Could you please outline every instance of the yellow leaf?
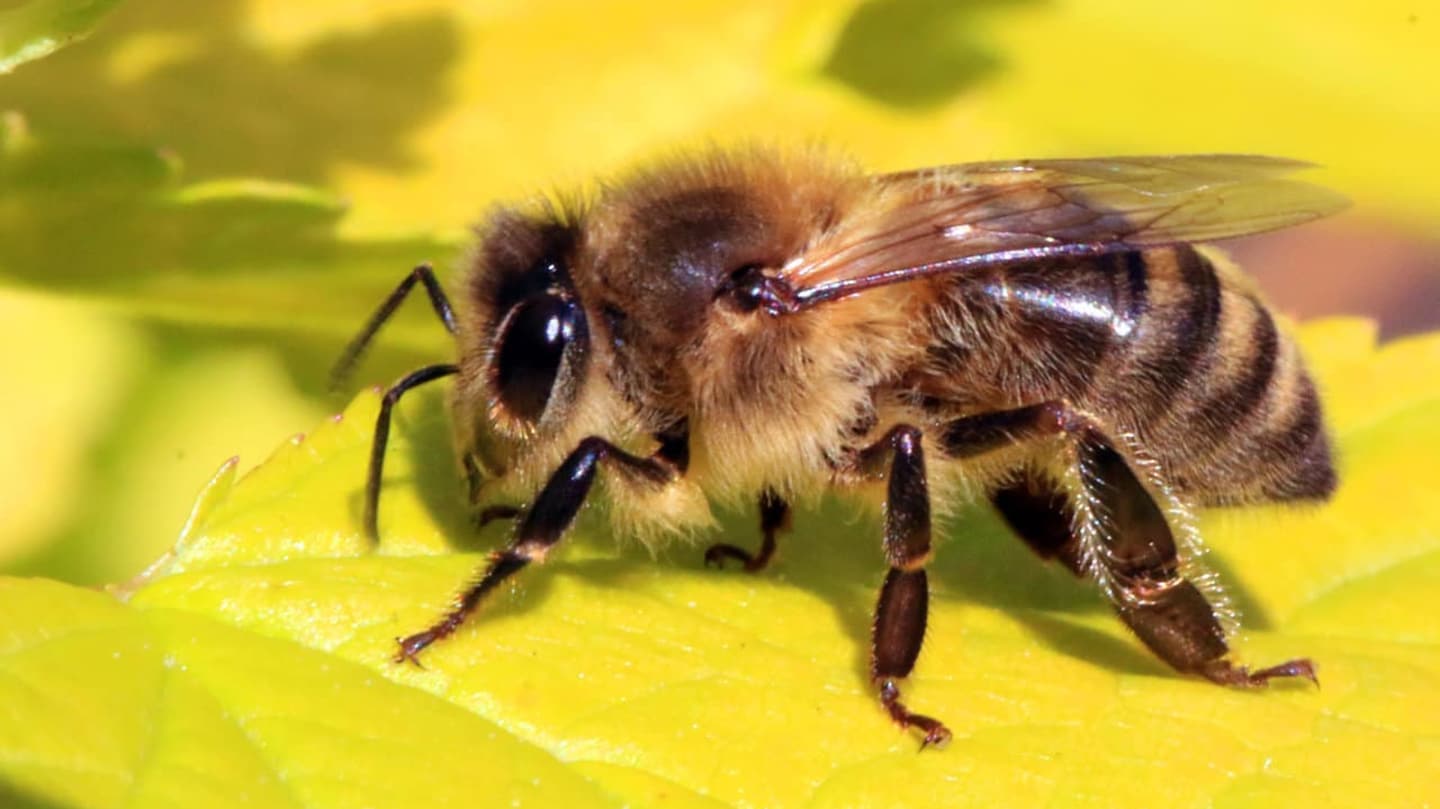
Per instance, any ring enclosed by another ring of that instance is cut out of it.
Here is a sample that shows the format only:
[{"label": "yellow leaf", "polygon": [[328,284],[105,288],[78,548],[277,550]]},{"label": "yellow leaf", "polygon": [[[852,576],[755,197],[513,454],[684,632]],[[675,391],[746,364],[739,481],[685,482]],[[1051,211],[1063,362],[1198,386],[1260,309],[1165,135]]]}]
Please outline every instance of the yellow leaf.
[{"label": "yellow leaf", "polygon": [[[502,536],[497,530],[472,540],[438,391],[405,402],[392,443],[382,509],[383,544],[373,551],[358,533],[359,496],[378,397],[371,391],[302,440],[291,441],[238,483],[227,468],[202,500],[183,539],[122,606],[60,585],[10,580],[0,592],[11,620],[0,641],[0,703],[26,707],[0,720],[0,771],[14,782],[67,805],[102,806],[128,789],[199,805],[248,783],[285,790],[298,806],[435,804],[474,790],[521,789],[537,777],[543,802],[628,800],[637,805],[1131,805],[1420,805],[1440,782],[1435,716],[1440,716],[1440,630],[1435,626],[1440,514],[1433,502],[1440,434],[1440,334],[1375,348],[1370,328],[1354,321],[1320,321],[1300,333],[1334,413],[1344,483],[1326,507],[1215,512],[1203,520],[1215,561],[1250,616],[1238,653],[1256,663],[1307,654],[1319,662],[1323,689],[1288,683],[1255,693],[1228,690],[1173,674],[1130,638],[1089,586],[1039,562],[984,509],[967,510],[939,551],[928,643],[907,694],[915,706],[946,718],[957,735],[947,750],[917,753],[915,738],[888,723],[864,676],[869,616],[883,568],[875,524],[849,522],[841,504],[799,516],[772,572],[757,576],[703,569],[698,548],[674,546],[658,562],[583,525],[550,565],[523,573],[518,589],[494,599],[456,635],[427,651],[424,669],[392,662],[395,638],[429,624]],[[727,536],[751,542],[751,516],[739,514],[726,525]],[[183,777],[193,759],[214,774],[203,784]],[[446,767],[474,766],[463,789]],[[1344,405],[1361,388],[1370,407]]]},{"label": "yellow leaf", "polygon": [[41,580],[0,579],[0,602],[7,615],[43,614],[44,622],[8,627],[0,638],[0,687],[7,709],[0,731],[0,766],[11,785],[66,806],[411,806],[422,795],[424,805],[470,805],[478,800],[497,806],[536,804],[541,796],[567,806],[609,806],[615,803],[547,755],[471,713],[380,677],[373,670],[257,633],[241,631],[196,612],[172,609],[131,610],[103,595]]}]

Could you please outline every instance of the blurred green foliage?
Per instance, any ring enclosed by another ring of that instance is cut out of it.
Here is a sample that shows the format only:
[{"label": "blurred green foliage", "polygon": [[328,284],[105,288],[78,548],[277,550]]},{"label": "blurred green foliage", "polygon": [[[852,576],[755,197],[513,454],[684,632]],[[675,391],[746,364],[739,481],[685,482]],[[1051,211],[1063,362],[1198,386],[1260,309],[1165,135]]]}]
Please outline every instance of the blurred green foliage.
[{"label": "blurred green foliage", "polygon": [[[119,6],[96,37],[0,79],[0,285],[45,296],[48,330],[74,336],[76,345],[8,357],[0,368],[20,391],[0,414],[0,438],[20,447],[55,401],[89,401],[46,421],[50,479],[20,452],[0,460],[12,520],[0,527],[0,567],[93,582],[123,578],[168,545],[184,516],[185,496],[224,458],[238,451],[247,466],[266,454],[275,434],[307,429],[314,416],[340,405],[322,389],[327,361],[359,318],[415,262],[434,260],[446,276],[463,247],[465,226],[495,200],[571,185],[685,140],[755,137],[786,142],[824,136],[881,169],[1001,156],[1143,151],[1266,151],[1318,159],[1368,215],[1433,223],[1440,201],[1436,152],[1440,116],[1406,77],[1440,73],[1434,25],[1400,3],[1248,6],[1237,0],[1181,9],[1115,0],[1080,4],[993,0],[944,4],[928,0],[699,2],[665,10],[634,0],[578,9],[562,0],[456,8],[441,2],[379,3],[156,0]],[[444,337],[423,312],[411,312],[387,332],[362,379],[384,381],[415,362],[447,353]],[[107,3],[29,2],[1,12],[10,20],[61,10],[91,26]],[[203,367],[242,396],[205,396],[174,373]],[[180,430],[186,401],[229,426],[226,432]],[[5,338],[23,345],[34,321],[11,318]],[[9,307],[38,312],[35,297],[18,297]],[[9,43],[28,28],[0,25]],[[76,27],[56,22],[56,42]]]},{"label": "blurred green foliage", "polygon": [[[1440,211],[1440,112],[1421,79],[1440,74],[1440,17],[1401,1],[1299,3],[986,0],[706,0],[663,7],[647,0],[497,2],[280,0],[106,2],[14,1],[0,8],[0,72],[101,26],[89,40],[0,76],[0,448],[0,569],[88,584],[126,580],[173,544],[198,489],[231,455],[247,470],[281,446],[272,476],[315,447],[281,438],[317,428],[343,401],[324,390],[327,366],[356,324],[413,264],[430,259],[451,279],[470,223],[493,201],[572,186],[688,141],[825,139],[881,169],[1000,157],[1199,150],[1278,153],[1326,163],[1324,179],[1357,199],[1357,215],[1433,234]],[[1339,382],[1325,390],[1332,415],[1347,428],[1348,510],[1295,515],[1242,515],[1208,521],[1221,564],[1264,627],[1309,634],[1305,647],[1333,662],[1325,692],[1258,701],[1169,679],[1127,639],[1081,584],[1035,565],[982,513],[964,530],[973,552],[938,561],[939,620],[961,628],[965,644],[928,650],[930,698],[964,707],[977,732],[948,757],[914,757],[907,740],[877,756],[868,749],[878,727],[860,672],[876,547],[831,553],[818,541],[789,552],[797,587],[701,577],[682,554],[654,573],[633,550],[613,565],[604,541],[578,544],[576,575],[539,578],[511,640],[548,639],[539,685],[482,659],[443,704],[388,679],[444,693],[443,681],[383,665],[398,610],[428,615],[475,559],[359,560],[352,580],[320,568],[259,570],[250,591],[217,553],[216,587],[187,590],[184,576],[149,597],[160,620],[51,583],[6,583],[7,614],[24,616],[0,642],[0,668],[25,695],[0,738],[0,765],[52,741],[60,761],[94,764],[102,747],[117,756],[94,782],[53,771],[48,795],[124,796],[144,717],[307,716],[317,724],[359,719],[347,742],[365,748],[371,711],[398,726],[422,712],[446,729],[495,735],[497,748],[553,775],[537,746],[568,761],[558,779],[584,794],[575,771],[610,797],[763,803],[815,791],[816,806],[926,794],[977,801],[1109,793],[1115,777],[1157,802],[1267,805],[1279,793],[1316,805],[1366,794],[1401,800],[1424,784],[1437,742],[1414,726],[1436,700],[1434,607],[1433,520],[1405,452],[1434,437],[1433,395],[1413,370],[1433,361],[1433,339],[1376,355],[1362,327],[1337,323],[1307,330],[1307,347]],[[458,531],[442,420],[435,404],[413,417],[415,482],[393,494],[433,550]],[[452,351],[430,314],[417,304],[388,328],[360,377],[379,382]],[[709,736],[672,745],[675,715],[751,744],[763,727],[778,775],[749,758],[718,768]],[[665,690],[614,651],[586,689],[572,679],[577,633],[670,665]],[[257,758],[234,753],[234,728],[217,720],[196,754],[244,782]],[[310,522],[316,543],[350,541],[338,499],[322,508],[260,513]],[[818,683],[824,728],[772,724]],[[747,699],[778,670],[795,676],[785,703]],[[667,642],[631,650],[640,622],[669,619]],[[699,656],[749,675],[690,684]],[[180,658],[196,667],[172,691],[146,691]],[[1257,534],[1304,538],[1327,552],[1291,554]],[[288,593],[309,607],[278,621],[271,598]],[[313,783],[336,786],[321,738]],[[332,665],[342,701],[315,698]],[[833,508],[816,518],[827,534],[849,531]],[[362,458],[354,441],[320,463]],[[696,699],[699,686],[723,690],[734,702]],[[1112,733],[1107,747],[1087,735],[1096,721]],[[1280,637],[1266,633],[1256,647],[1280,654]],[[1073,699],[1074,682],[1089,683],[1094,702]],[[445,758],[460,786],[469,761]],[[291,695],[260,686],[309,682]],[[1404,506],[1372,514],[1371,499]],[[23,799],[0,783],[0,804]],[[707,657],[686,645],[708,636]]]},{"label": "blurred green foliage", "polygon": [[0,75],[11,72],[21,64],[45,56],[66,45],[88,35],[119,0],[20,0],[6,8],[0,8]]}]

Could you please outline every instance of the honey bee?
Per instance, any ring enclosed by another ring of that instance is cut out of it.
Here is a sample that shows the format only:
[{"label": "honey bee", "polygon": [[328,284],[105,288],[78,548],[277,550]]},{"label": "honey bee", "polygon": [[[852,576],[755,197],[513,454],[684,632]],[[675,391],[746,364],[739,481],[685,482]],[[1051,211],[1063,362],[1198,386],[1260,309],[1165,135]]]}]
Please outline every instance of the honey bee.
[{"label": "honey bee", "polygon": [[482,518],[515,517],[514,533],[435,625],[398,640],[397,663],[455,632],[500,583],[553,551],[600,479],[618,530],[669,534],[710,526],[712,502],[759,502],[762,542],[754,551],[725,543],[708,547],[705,562],[765,569],[790,518],[790,506],[832,488],[883,495],[883,551],[888,564],[873,620],[870,677],[887,715],[932,745],[950,738],[945,724],[902,703],[898,682],[913,671],[926,630],[933,501],[987,499],[1025,544],[1095,583],[1138,638],[1172,668],[1226,685],[1260,686],[1277,677],[1316,677],[1308,658],[1252,669],[1233,661],[1227,643],[1234,616],[1202,559],[1191,507],[1326,498],[1337,485],[1317,394],[1294,344],[1278,328],[1254,283],[1202,243],[1303,223],[1343,208],[1342,197],[1289,176],[1308,164],[1260,156],[1205,155],[971,163],[874,176],[821,152],[716,150],[665,162],[601,189],[586,206],[542,201],[495,210],[481,228],[451,303],[427,265],[406,276],[343,354],[335,371],[343,377],[417,281],[457,343],[458,361],[420,368],[387,390],[377,422],[365,494],[364,529],[376,540],[382,466],[393,406],[422,383],[451,376],[458,450],[478,505],[503,493],[526,506],[490,505]]}]

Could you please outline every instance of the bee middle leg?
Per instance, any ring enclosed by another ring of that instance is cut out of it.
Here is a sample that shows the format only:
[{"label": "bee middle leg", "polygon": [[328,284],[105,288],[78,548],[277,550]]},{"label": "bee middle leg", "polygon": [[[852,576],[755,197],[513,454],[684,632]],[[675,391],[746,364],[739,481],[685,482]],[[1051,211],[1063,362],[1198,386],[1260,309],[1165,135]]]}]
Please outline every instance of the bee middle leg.
[{"label": "bee middle leg", "polygon": [[760,572],[770,563],[777,546],[777,534],[781,531],[788,531],[791,526],[791,513],[788,503],[772,490],[766,488],[759,497],[760,525],[763,539],[761,546],[755,554],[729,543],[716,543],[707,548],[704,557],[705,565],[723,567],[724,559],[731,558],[741,561],[746,572]]},{"label": "bee middle leg", "polygon": [[432,644],[454,633],[492,590],[532,562],[542,562],[567,531],[588,496],[602,461],[624,476],[658,485],[669,483],[683,474],[686,460],[684,438],[674,438],[649,457],[638,457],[625,452],[602,438],[593,436],[583,440],[562,462],[521,517],[515,535],[506,547],[492,555],[474,583],[461,593],[452,609],[438,621],[425,630],[398,640],[399,648],[394,658],[395,662],[411,661],[418,664],[418,654]]},{"label": "bee middle leg", "polygon": [[1072,529],[1072,514],[1067,496],[1057,486],[1026,469],[1019,479],[991,494],[992,504],[1012,530],[1042,559],[1055,559],[1078,576],[1084,575],[1080,560],[1080,544]]},{"label": "bee middle leg", "polygon": [[1298,659],[1253,671],[1230,661],[1228,643],[1216,610],[1196,584],[1181,575],[1177,543],[1165,513],[1097,424],[1058,401],[961,419],[946,426],[943,445],[954,458],[981,453],[1007,442],[1067,434],[1073,442],[1086,496],[1097,505],[1093,519],[1104,521],[1094,531],[1100,546],[1086,550],[1074,529],[1075,510],[1069,494],[1031,472],[992,494],[992,502],[1005,520],[1042,558],[1055,558],[1078,575],[1090,575],[1110,583],[1107,592],[1119,617],[1159,657],[1178,671],[1197,674],[1220,684],[1259,687],[1275,677],[1315,677],[1313,664],[1307,659]]},{"label": "bee middle leg", "polygon": [[922,645],[928,613],[928,582],[924,567],[932,556],[930,503],[920,429],[909,425],[899,425],[888,431],[879,441],[858,453],[854,464],[861,473],[875,477],[888,471],[883,548],[890,567],[879,595],[872,630],[871,676],[882,704],[892,719],[903,727],[915,727],[924,733],[922,747],[946,742],[952,734],[939,720],[910,711],[901,701],[897,681],[911,674]]}]

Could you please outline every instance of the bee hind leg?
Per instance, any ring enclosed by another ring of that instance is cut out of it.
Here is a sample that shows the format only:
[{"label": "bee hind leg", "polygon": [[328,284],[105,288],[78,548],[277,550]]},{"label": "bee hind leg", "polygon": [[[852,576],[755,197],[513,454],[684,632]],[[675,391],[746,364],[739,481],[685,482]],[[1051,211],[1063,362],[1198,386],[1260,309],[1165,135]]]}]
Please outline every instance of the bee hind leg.
[{"label": "bee hind leg", "polygon": [[1274,677],[1304,677],[1316,682],[1314,665],[1307,659],[1298,659],[1253,671],[1228,661],[1230,651],[1219,613],[1196,584],[1181,574],[1176,539],[1163,511],[1120,453],[1091,427],[1079,440],[1080,468],[1091,472],[1081,476],[1091,499],[1099,505],[1099,514],[1108,515],[1111,524],[1095,532],[1102,546],[1090,555],[1111,583],[1109,594],[1120,617],[1154,653],[1178,670],[1198,674],[1222,685],[1261,687]]},{"label": "bee hind leg", "polygon": [[1100,580],[1119,617],[1152,652],[1178,671],[1196,674],[1223,685],[1258,687],[1277,677],[1303,677],[1315,681],[1315,666],[1307,659],[1297,659],[1253,671],[1228,660],[1230,651],[1219,613],[1194,582],[1181,575],[1178,545],[1166,515],[1126,461],[1093,420],[1061,402],[1048,402],[1028,407],[964,418],[945,426],[942,445],[953,458],[977,454],[1009,442],[1047,438],[1063,434],[1069,436],[1089,502],[1090,548],[1076,531],[1076,508],[1071,495],[1030,471],[992,495],[992,503],[1014,531],[1043,558],[1054,558],[1077,574]]},{"label": "bee hind leg", "polygon": [[788,503],[772,490],[767,488],[761,494],[759,499],[761,532],[763,537],[761,547],[754,553],[729,543],[716,543],[707,548],[704,557],[705,566],[723,567],[725,558],[734,559],[741,561],[744,571],[754,573],[763,570],[771,561],[777,546],[777,534],[781,531],[788,531],[791,526],[791,513]]}]

